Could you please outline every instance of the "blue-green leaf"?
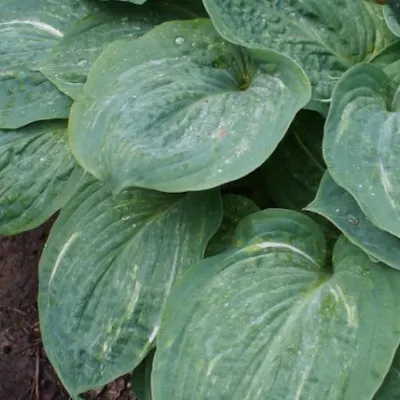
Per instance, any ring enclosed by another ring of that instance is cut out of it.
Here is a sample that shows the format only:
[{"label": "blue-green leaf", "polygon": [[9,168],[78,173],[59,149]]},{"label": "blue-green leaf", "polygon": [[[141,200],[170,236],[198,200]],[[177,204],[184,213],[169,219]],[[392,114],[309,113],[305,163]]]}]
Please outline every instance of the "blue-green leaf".
[{"label": "blue-green leaf", "polygon": [[380,261],[392,267],[400,270],[400,239],[383,230],[380,229],[373,225],[363,213],[354,198],[345,190],[336,184],[327,171],[322,180],[316,198],[306,208],[306,210],[319,214],[326,218],[338,227],[351,242],[358,246],[375,259]]},{"label": "blue-green leaf", "polygon": [[222,216],[221,202],[218,190],[177,195],[139,189],[132,189],[113,196],[101,182],[89,180],[61,211],[58,219],[52,229],[40,263],[39,313],[42,336],[47,355],[67,390],[74,396],[91,388],[99,387],[130,371],[138,365],[154,345],[159,328],[162,309],[174,282],[189,266],[203,257],[207,242],[219,227]]},{"label": "blue-green leaf", "polygon": [[32,229],[42,224],[54,213],[62,207],[75,192],[83,176],[83,171],[76,163],[69,149],[67,141],[67,121],[52,121],[36,123],[17,130],[0,130],[0,234],[7,235],[14,234]]},{"label": "blue-green leaf", "polygon": [[400,86],[393,90],[393,83],[382,70],[372,65],[363,64],[352,68],[347,72],[339,82],[334,92],[331,108],[326,122],[323,146],[324,157],[331,177],[354,197],[361,209],[371,222],[379,228],[387,231],[400,238],[400,97]]},{"label": "blue-green leaf", "polygon": [[71,103],[70,99],[62,93],[38,71],[40,63],[51,49],[60,41],[71,22],[86,15],[98,7],[94,1],[78,0],[1,0],[0,5],[0,129],[12,129],[21,127],[35,121],[57,118],[68,118]]},{"label": "blue-green leaf", "polygon": [[[221,254],[204,260],[191,268],[175,286],[165,307],[153,365],[152,382],[154,400],[179,400],[196,399],[219,400],[280,400],[284,399],[331,400],[371,399],[381,384],[389,369],[400,340],[399,298],[400,272],[380,264],[373,263],[366,254],[342,237],[336,244],[332,260],[326,263],[324,237],[318,226],[309,217],[293,211],[275,209],[258,212],[243,220],[237,231],[235,239],[236,246]],[[332,262],[333,272],[329,267]]]},{"label": "blue-green leaf", "polygon": [[59,42],[52,50],[41,64],[40,71],[63,92],[75,100],[81,91],[94,62],[108,44],[118,39],[132,39],[140,37],[155,26],[167,20],[189,18],[193,18],[198,10],[183,0],[176,1],[172,4],[165,0],[143,6],[130,6],[117,4],[102,11],[90,15],[74,23]]},{"label": "blue-green leaf", "polygon": [[339,77],[350,67],[358,63],[367,61],[388,45],[394,38],[389,34],[380,7],[374,4],[369,4],[363,0],[336,0],[332,1],[310,0],[282,0],[276,1],[244,0],[203,0],[206,7],[217,29],[223,37],[235,43],[247,46],[269,48],[287,55],[294,59],[305,70],[313,85],[313,100],[330,102],[332,91]]},{"label": "blue-green leaf", "polygon": [[163,23],[137,40],[116,42],[108,47],[96,61],[82,93],[72,107],[69,131],[73,152],[83,167],[98,178],[110,184],[116,192],[128,187],[135,186],[170,192],[181,192],[208,189],[239,178],[251,172],[264,162],[280,142],[295,115],[310,100],[310,87],[307,77],[293,61],[272,51],[251,50],[236,46],[221,39],[208,20]]}]

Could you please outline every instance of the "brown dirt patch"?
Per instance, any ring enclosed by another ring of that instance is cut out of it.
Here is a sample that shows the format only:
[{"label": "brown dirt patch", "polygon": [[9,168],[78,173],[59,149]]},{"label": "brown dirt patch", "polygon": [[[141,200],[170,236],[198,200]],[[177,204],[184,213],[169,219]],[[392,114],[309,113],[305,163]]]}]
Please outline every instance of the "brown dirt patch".
[{"label": "brown dirt patch", "polygon": [[[41,341],[38,320],[36,299],[37,299],[38,262],[51,225],[51,221],[36,230],[11,237],[0,236],[0,400],[66,400],[70,398],[62,386],[46,357]],[[88,400],[135,400],[130,393],[129,375],[107,386],[100,392],[92,392],[85,394],[84,398]]]}]

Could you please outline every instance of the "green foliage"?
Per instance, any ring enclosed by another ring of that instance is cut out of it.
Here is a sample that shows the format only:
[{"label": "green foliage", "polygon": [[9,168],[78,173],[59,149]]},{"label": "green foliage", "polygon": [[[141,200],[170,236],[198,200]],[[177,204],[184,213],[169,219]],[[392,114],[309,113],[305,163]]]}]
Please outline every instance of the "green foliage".
[{"label": "green foliage", "polygon": [[133,371],[132,388],[139,400],[285,400],[395,400],[399,399],[400,276],[400,1],[350,0],[245,0],[63,0],[4,0],[0,2],[0,234],[14,234],[37,227],[60,210],[39,263],[39,314],[44,347],[57,373],[74,400],[84,391],[102,386],[122,375]]}]

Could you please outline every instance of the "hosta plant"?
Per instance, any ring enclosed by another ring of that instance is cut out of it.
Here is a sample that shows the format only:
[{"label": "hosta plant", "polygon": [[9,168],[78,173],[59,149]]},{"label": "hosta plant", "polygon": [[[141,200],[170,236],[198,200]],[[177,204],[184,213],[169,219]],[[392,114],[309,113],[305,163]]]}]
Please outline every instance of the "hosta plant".
[{"label": "hosta plant", "polygon": [[41,332],[48,357],[73,400],[89,389],[98,389],[122,375],[132,372],[132,388],[139,400],[292,400],[394,400],[400,397],[400,173],[400,1],[349,0],[246,0],[108,0],[0,0],[0,233],[9,235],[35,228],[59,211],[39,264],[39,308]]}]

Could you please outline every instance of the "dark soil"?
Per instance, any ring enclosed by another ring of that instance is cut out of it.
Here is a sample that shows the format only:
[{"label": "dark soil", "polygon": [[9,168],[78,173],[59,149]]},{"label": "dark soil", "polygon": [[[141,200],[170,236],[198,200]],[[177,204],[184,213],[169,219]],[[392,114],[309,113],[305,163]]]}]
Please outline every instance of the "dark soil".
[{"label": "dark soil", "polygon": [[[51,223],[50,222],[35,230],[12,237],[0,237],[0,400],[66,400],[70,398],[60,382],[46,357],[41,341],[36,302],[37,295],[38,263],[43,246],[47,238]],[[120,379],[104,388],[101,392],[89,392],[83,396],[88,400],[134,400],[130,392],[130,380],[128,376]]]}]

